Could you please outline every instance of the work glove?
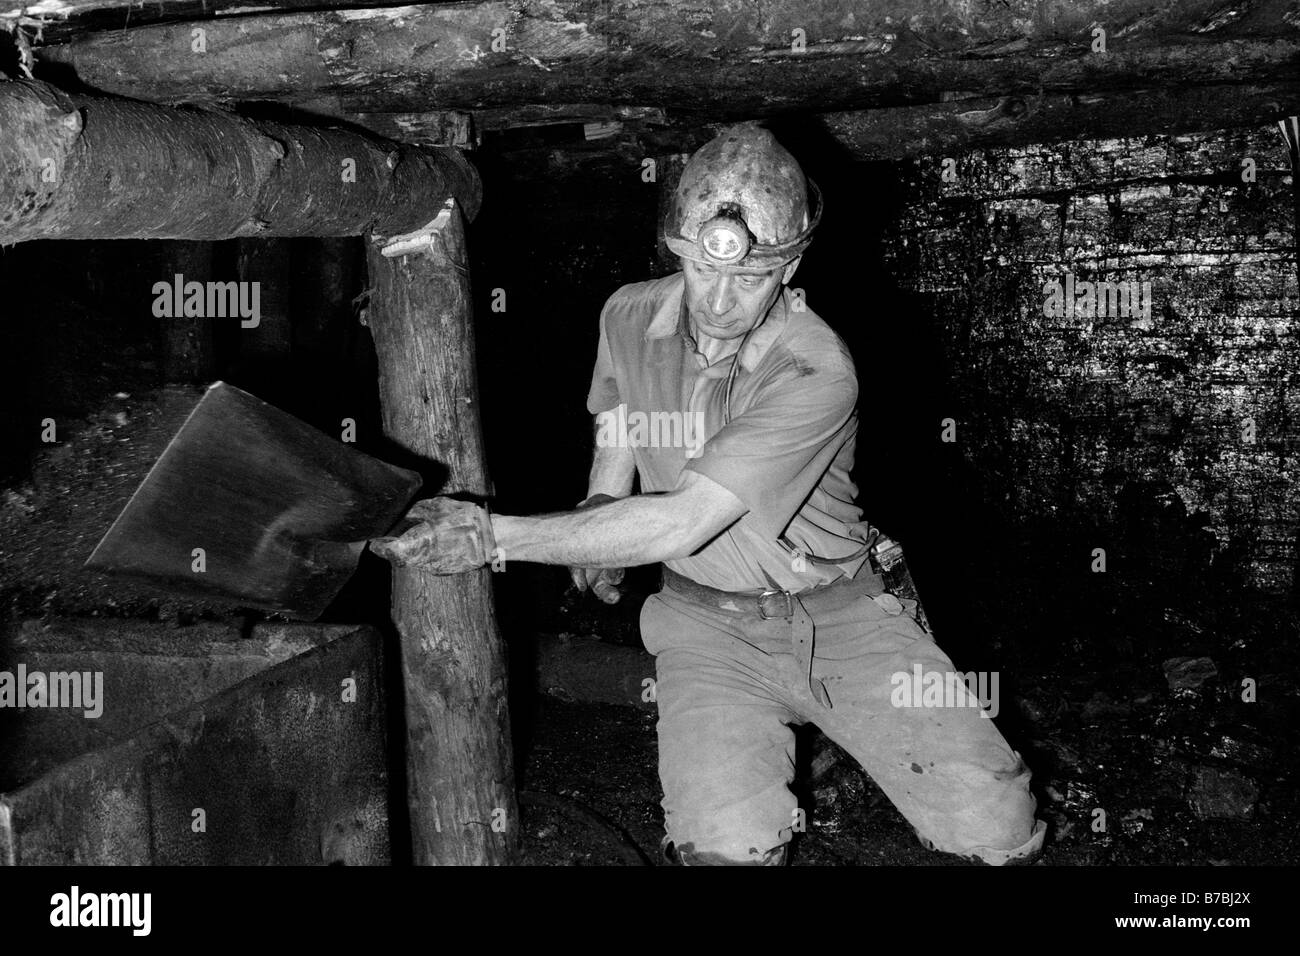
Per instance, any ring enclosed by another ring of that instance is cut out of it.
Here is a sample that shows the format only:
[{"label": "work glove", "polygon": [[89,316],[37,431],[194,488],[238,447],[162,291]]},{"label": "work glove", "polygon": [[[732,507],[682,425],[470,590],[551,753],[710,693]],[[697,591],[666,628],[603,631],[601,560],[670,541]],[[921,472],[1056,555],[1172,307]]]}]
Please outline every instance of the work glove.
[{"label": "work glove", "polygon": [[[581,593],[589,588],[603,603],[612,604],[617,603],[622,596],[617,586],[624,580],[625,569],[602,569],[571,567],[569,571],[573,582]],[[605,494],[597,494],[591,496],[578,504],[576,509],[581,510],[619,499]]]},{"label": "work glove", "polygon": [[405,518],[419,522],[398,537],[381,537],[369,541],[370,550],[400,567],[414,566],[431,573],[444,575],[460,573],[481,567],[491,559],[496,546],[487,509],[478,505],[445,497],[418,500],[411,508]]}]

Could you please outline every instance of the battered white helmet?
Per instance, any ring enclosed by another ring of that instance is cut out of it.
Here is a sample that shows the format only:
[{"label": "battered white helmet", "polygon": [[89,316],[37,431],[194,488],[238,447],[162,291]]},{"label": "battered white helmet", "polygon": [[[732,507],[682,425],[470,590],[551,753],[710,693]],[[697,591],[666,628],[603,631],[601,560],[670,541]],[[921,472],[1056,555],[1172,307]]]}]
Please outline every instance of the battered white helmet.
[{"label": "battered white helmet", "polygon": [[797,161],[768,130],[748,122],[727,129],[697,151],[685,167],[663,225],[665,243],[678,256],[739,271],[767,272],[788,262],[806,250],[822,212],[821,194],[815,183],[805,177]]}]

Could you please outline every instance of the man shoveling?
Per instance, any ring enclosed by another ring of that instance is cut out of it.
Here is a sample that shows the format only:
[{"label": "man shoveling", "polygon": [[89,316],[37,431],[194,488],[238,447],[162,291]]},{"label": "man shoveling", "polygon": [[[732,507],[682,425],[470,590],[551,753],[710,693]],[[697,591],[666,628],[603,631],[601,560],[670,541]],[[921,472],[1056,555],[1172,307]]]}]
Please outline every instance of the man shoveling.
[{"label": "man shoveling", "polygon": [[956,674],[952,662],[914,618],[916,602],[888,591],[868,560],[876,535],[854,503],[853,468],[858,388],[853,362],[838,336],[786,288],[820,218],[820,193],[767,130],[747,123],[724,132],[694,154],[684,171],[663,230],[683,269],[669,277],[623,286],[604,305],[588,408],[596,417],[597,441],[586,497],[572,512],[529,517],[492,514],[471,503],[442,498],[419,503],[410,515],[421,522],[400,537],[375,540],[371,549],[395,562],[449,575],[479,567],[495,558],[570,566],[576,583],[612,603],[625,567],[663,562],[665,587],[646,601],[641,616],[642,641],[656,659],[659,756],[668,858],[688,864],[780,864],[801,816],[793,795],[795,724],[811,722],[860,762],[929,847],[998,864],[1033,859],[1041,850],[1046,826],[1035,818],[1029,771],[974,700],[895,695],[898,674]]}]

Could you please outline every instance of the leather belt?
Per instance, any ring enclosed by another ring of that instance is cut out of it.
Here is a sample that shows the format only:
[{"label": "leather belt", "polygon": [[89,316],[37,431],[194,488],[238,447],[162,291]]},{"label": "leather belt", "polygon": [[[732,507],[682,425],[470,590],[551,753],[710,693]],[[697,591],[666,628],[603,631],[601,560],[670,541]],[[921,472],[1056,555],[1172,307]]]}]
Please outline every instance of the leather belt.
[{"label": "leather belt", "polygon": [[718,589],[699,583],[667,567],[663,566],[663,584],[679,594],[715,607],[736,613],[757,615],[762,620],[787,619],[794,617],[796,599],[811,610],[836,610],[862,595],[873,596],[883,593],[885,589],[882,576],[866,570],[868,565],[864,565],[855,578],[842,578],[828,584],[796,592],[777,589],[758,589],[735,592]]}]

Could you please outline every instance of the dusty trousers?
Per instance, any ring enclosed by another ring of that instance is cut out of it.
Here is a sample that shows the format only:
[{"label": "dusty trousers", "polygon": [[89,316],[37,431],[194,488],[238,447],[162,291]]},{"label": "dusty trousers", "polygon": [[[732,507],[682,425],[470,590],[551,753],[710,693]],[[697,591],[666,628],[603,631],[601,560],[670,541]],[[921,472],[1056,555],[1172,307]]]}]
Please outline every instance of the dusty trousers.
[{"label": "dusty trousers", "polygon": [[[900,701],[901,682],[919,673],[957,674],[949,658],[889,594],[881,601],[862,593],[828,608],[797,604],[793,617],[765,619],[752,610],[726,610],[685,596],[668,587],[647,599],[640,616],[643,643],[656,659],[657,734],[666,834],[685,863],[757,864],[780,859],[800,817],[796,799],[790,789],[795,765],[794,725],[812,722],[859,762],[929,847],[997,865],[1038,854],[1046,826],[1035,818],[1036,801],[1029,790],[1030,771],[970,695],[949,694],[945,702]],[[814,636],[810,675],[797,662],[794,645]]]}]

